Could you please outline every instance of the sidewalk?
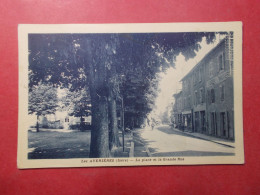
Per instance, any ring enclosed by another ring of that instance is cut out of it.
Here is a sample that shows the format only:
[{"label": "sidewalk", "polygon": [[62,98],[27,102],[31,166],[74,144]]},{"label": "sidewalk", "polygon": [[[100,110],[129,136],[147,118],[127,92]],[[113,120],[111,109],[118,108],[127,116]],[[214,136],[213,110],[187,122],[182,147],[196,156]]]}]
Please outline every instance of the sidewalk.
[{"label": "sidewalk", "polygon": [[133,137],[133,141],[132,141],[134,149],[133,156],[131,157],[151,157],[151,154],[149,149],[146,145],[146,144],[141,138],[139,135],[139,130],[141,129],[134,129],[136,130],[132,131]]},{"label": "sidewalk", "polygon": [[234,141],[215,137],[206,135],[204,134],[192,132],[184,131],[174,128],[171,128],[171,130],[188,135],[192,137],[201,139],[209,141],[222,145],[233,148],[235,148],[235,144]]},{"label": "sidewalk", "polygon": [[120,132],[119,137],[121,145],[115,152],[114,150],[114,157],[136,157],[149,157],[151,156],[150,152],[148,148],[145,144],[141,139],[138,134],[138,130],[141,130],[139,129],[135,129],[135,130],[131,132],[125,133],[125,149],[123,153],[123,140],[122,135]]},{"label": "sidewalk", "polygon": [[145,144],[140,138],[138,134],[138,129],[133,130],[135,131],[125,133],[124,138],[125,138],[124,147],[124,152],[123,149],[123,139],[121,131],[119,135],[120,144],[121,144],[117,149],[113,151],[113,155],[115,158],[134,157],[149,157],[151,156],[149,150],[146,146]]},{"label": "sidewalk", "polygon": [[113,156],[116,158],[122,158],[126,157],[126,158],[130,157],[131,149],[131,143],[133,138],[132,137],[131,133],[125,133],[124,136],[124,152],[123,149],[123,137],[121,132],[120,131],[119,136],[120,146],[115,150],[113,152]]}]

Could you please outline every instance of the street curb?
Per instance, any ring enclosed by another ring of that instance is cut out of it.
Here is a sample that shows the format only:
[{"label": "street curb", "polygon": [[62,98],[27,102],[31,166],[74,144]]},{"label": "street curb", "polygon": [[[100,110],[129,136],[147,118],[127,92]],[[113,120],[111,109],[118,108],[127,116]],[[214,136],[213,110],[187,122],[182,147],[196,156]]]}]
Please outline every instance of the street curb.
[{"label": "street curb", "polygon": [[226,144],[215,141],[205,138],[190,134],[191,133],[187,133],[179,130],[173,129],[171,130],[182,132],[182,133],[190,136],[196,138],[208,141],[221,145],[232,148],[234,148],[236,147]]}]

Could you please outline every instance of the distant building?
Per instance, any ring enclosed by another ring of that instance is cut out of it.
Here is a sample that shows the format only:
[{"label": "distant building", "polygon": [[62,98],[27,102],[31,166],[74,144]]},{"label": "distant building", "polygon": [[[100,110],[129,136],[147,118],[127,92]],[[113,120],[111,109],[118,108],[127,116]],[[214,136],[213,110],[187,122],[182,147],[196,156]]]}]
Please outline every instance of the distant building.
[{"label": "distant building", "polygon": [[[88,127],[89,130],[91,123],[91,116],[78,117],[72,116],[67,115],[63,120],[64,120],[63,125],[64,125],[64,129],[75,129],[79,128],[82,123],[83,127]],[[85,130],[87,130],[86,128]]]},{"label": "distant building", "polygon": [[[64,128],[63,127],[63,124],[61,120],[55,117],[57,116],[53,115],[46,115],[44,116],[40,116],[39,119],[39,127],[42,128],[60,129]],[[36,123],[35,121],[35,125],[36,127]]]},{"label": "distant building", "polygon": [[201,60],[187,75],[182,78],[182,91],[174,95],[175,99],[175,103],[173,109],[174,121],[175,127],[181,129],[229,139],[234,139],[234,116],[233,83],[233,41],[231,37],[228,37],[224,39]]},{"label": "distant building", "polygon": [[[81,117],[70,116],[66,113],[65,112],[61,114],[59,113],[58,113],[50,115],[42,116],[39,117],[39,126],[40,128],[59,129],[78,129],[79,131],[80,125],[86,130],[90,129],[91,123],[91,116],[85,116],[81,118]],[[36,120],[34,125],[33,123],[33,126],[36,126]]]}]

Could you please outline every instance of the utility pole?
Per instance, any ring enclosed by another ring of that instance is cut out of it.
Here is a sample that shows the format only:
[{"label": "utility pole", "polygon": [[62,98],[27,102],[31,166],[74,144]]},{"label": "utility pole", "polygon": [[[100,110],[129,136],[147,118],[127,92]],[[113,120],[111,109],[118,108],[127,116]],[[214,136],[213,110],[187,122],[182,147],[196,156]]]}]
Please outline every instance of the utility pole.
[{"label": "utility pole", "polygon": [[119,97],[119,98],[121,101],[121,109],[120,114],[121,112],[120,116],[121,114],[121,127],[122,135],[123,149],[123,153],[125,150],[125,142],[124,135],[125,137],[124,133],[125,135],[124,120],[124,103],[123,96]]},{"label": "utility pole", "polygon": [[122,132],[123,146],[123,153],[125,150],[125,142],[124,135],[125,131],[124,124],[124,104],[123,97],[121,97],[121,110],[122,124]]}]

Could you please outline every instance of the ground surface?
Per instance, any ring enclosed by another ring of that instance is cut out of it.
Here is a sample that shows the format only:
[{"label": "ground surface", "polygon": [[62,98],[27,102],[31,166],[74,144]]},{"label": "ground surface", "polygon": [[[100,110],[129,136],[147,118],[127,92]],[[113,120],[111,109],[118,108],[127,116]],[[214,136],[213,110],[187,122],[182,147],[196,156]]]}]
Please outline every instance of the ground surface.
[{"label": "ground surface", "polygon": [[[35,131],[37,130],[33,129],[28,131],[28,159],[57,159],[80,158],[89,158],[91,132],[89,131],[82,132],[75,130],[51,129],[40,129],[40,133]],[[131,138],[130,133],[125,133],[124,151],[123,146],[122,134],[120,132],[119,137],[121,144],[119,147],[114,149],[110,154],[114,157],[129,157],[129,154]]]},{"label": "ground surface", "polygon": [[170,126],[166,125],[162,125],[160,126],[156,126],[154,129],[148,128],[138,130],[135,134],[135,138],[141,140],[148,147],[151,156],[221,156],[234,155],[234,148],[229,147],[225,146],[205,140],[190,136],[181,132],[173,130]]},{"label": "ground surface", "polygon": [[[153,129],[149,128],[135,130],[133,138],[134,144],[134,157],[145,157],[152,156],[156,157],[167,156],[223,156],[234,155],[234,148],[229,147],[189,135],[185,134],[182,132],[171,129],[171,127],[166,125],[160,125],[162,126],[157,126]],[[41,129],[38,133],[34,131],[28,131],[28,159],[57,159],[80,158],[89,158],[90,142],[90,138],[91,134],[90,131],[83,132],[72,130],[65,130],[59,129],[55,130],[49,129]],[[111,152],[112,156],[117,157],[129,157],[130,145],[132,138],[130,133],[125,133],[125,139],[124,152],[123,147],[122,134],[119,135],[121,146]]]},{"label": "ground surface", "polygon": [[74,158],[86,158],[89,156],[90,138],[90,131],[83,132],[66,130],[55,130],[41,129],[40,132],[28,131],[28,144],[29,148],[28,159],[53,159]]}]

